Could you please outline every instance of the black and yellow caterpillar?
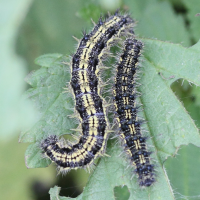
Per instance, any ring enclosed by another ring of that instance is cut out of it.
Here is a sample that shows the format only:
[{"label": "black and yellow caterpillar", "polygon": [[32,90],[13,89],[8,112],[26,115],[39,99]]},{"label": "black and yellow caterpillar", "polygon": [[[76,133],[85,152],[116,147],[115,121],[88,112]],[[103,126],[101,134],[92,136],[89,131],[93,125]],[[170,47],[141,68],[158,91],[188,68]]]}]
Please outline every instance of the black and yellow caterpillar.
[{"label": "black and yellow caterpillar", "polygon": [[87,167],[91,165],[97,157],[104,155],[106,144],[108,137],[108,130],[107,132],[108,123],[105,106],[105,100],[101,97],[100,86],[100,70],[103,66],[103,60],[106,54],[109,53],[110,47],[115,44],[115,40],[119,39],[122,36],[126,36],[133,33],[134,21],[127,15],[119,15],[117,12],[115,15],[111,16],[104,21],[101,18],[89,34],[85,34],[79,43],[76,53],[73,55],[71,63],[71,79],[70,84],[72,88],[75,101],[75,106],[77,113],[78,111],[82,131],[78,143],[71,145],[63,145],[56,135],[52,135],[41,142],[41,147],[45,155],[54,162],[55,162],[60,169],[66,172],[72,169],[76,169],[82,167]]},{"label": "black and yellow caterpillar", "polygon": [[151,163],[149,155],[152,153],[147,150],[145,142],[146,138],[142,135],[141,130],[141,125],[142,121],[138,119],[138,110],[139,108],[136,103],[137,92],[136,89],[137,82],[136,82],[138,67],[139,59],[143,45],[141,42],[132,37],[125,40],[124,45],[124,49],[117,66],[117,71],[115,80],[114,91],[113,89],[114,97],[114,103],[117,116],[117,120],[120,128],[120,137],[122,141],[125,151],[131,161],[131,164],[136,167],[135,171],[138,176],[140,186],[149,186],[153,184],[155,180],[154,167]]}]

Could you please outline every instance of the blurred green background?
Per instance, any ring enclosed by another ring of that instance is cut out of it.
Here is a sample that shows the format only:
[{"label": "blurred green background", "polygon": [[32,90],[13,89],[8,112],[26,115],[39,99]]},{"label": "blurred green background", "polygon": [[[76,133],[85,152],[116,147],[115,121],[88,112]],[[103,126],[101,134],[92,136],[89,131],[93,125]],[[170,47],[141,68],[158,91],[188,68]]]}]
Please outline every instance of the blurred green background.
[{"label": "blurred green background", "polygon": [[[55,185],[62,187],[60,195],[74,197],[78,195],[82,190],[87,181],[88,175],[82,170],[71,172],[66,176],[56,176],[55,166],[52,165],[45,169],[27,169],[25,164],[24,153],[29,144],[21,144],[17,143],[20,130],[26,128],[34,121],[35,111],[31,106],[29,102],[21,101],[20,97],[24,90],[28,88],[24,80],[25,76],[33,70],[39,69],[34,63],[34,59],[43,54],[52,53],[73,54],[76,42],[71,35],[81,38],[83,30],[89,31],[91,27],[90,17],[97,21],[101,13],[112,12],[120,7],[124,10],[129,9],[132,16],[139,21],[136,33],[139,36],[162,39],[177,43],[181,43],[185,46],[191,46],[199,40],[200,36],[200,28],[195,21],[200,22],[200,18],[195,17],[195,14],[200,13],[200,5],[199,0],[191,0],[189,4],[187,0],[106,0],[86,1],[76,0],[72,1],[68,0],[37,0],[33,1],[29,0],[2,0],[0,3],[0,39],[1,43],[0,68],[0,100],[1,104],[0,113],[0,156],[1,160],[0,167],[0,199],[4,199],[13,200],[13,199],[28,200],[50,199],[48,194],[49,188]],[[180,199],[187,197],[187,199],[200,199],[200,148],[190,145],[181,147],[176,158],[169,157],[165,163],[166,170],[176,197]],[[200,124],[200,91],[198,87],[192,86],[185,81],[180,80],[172,84],[173,90],[194,120],[198,128]],[[117,199],[119,193],[123,193],[119,187],[119,191],[115,191]],[[179,31],[173,30],[175,26],[180,26]],[[128,199],[127,194],[124,194],[124,199]],[[148,25],[150,28],[143,28]]]}]

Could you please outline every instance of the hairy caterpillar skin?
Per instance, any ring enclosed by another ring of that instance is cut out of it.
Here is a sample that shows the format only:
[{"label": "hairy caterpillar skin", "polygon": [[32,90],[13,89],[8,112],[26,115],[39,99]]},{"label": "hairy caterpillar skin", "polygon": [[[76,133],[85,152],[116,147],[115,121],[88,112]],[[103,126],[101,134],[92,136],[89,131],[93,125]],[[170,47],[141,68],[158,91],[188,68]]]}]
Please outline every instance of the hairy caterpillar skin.
[{"label": "hairy caterpillar skin", "polygon": [[135,39],[131,38],[127,38],[124,44],[124,49],[117,67],[117,72],[115,80],[114,91],[114,102],[117,116],[117,120],[120,128],[120,137],[123,143],[125,151],[130,159],[133,166],[135,166],[135,172],[137,173],[140,186],[151,186],[155,182],[154,173],[154,166],[151,164],[149,155],[152,153],[148,151],[145,143],[146,137],[142,136],[141,129],[141,125],[142,121],[138,119],[138,108],[136,104],[136,96],[137,98],[136,89],[136,72],[138,68],[139,57],[140,57],[143,44]]},{"label": "hairy caterpillar skin", "polygon": [[133,33],[132,29],[134,24],[133,20],[129,16],[116,14],[111,16],[103,22],[100,18],[98,23],[89,34],[85,34],[79,43],[76,53],[73,56],[71,64],[71,79],[70,84],[72,88],[75,101],[75,106],[77,113],[78,111],[82,131],[78,143],[71,145],[63,145],[55,135],[50,136],[41,142],[41,147],[44,153],[51,161],[55,162],[60,169],[66,172],[72,169],[76,169],[82,167],[87,167],[91,165],[97,157],[102,156],[105,152],[106,144],[108,137],[108,121],[106,115],[105,102],[100,93],[100,85],[101,81],[99,72],[103,65],[102,63],[110,48],[119,37],[128,35]]}]

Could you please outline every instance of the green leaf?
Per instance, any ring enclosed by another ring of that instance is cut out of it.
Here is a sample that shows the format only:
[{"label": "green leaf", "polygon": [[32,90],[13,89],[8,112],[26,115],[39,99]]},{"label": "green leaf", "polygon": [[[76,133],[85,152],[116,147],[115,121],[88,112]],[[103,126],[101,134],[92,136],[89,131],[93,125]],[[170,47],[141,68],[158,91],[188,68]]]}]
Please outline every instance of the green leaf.
[{"label": "green leaf", "polygon": [[[118,156],[123,149],[119,146],[114,144],[114,142],[108,145],[107,152],[111,157],[101,159],[98,165],[92,174],[84,191],[77,199],[114,199],[114,190],[115,186],[126,185],[130,191],[130,199],[150,199],[165,199],[169,200],[174,198],[172,190],[166,173],[163,164],[167,157],[174,155],[177,151],[180,145],[186,145],[190,143],[200,146],[199,132],[193,121],[183,106],[172,91],[170,87],[171,83],[178,79],[183,78],[200,86],[200,79],[198,73],[200,69],[199,55],[200,51],[200,42],[190,48],[185,48],[180,45],[148,39],[143,39],[145,46],[142,73],[140,82],[143,85],[139,88],[142,94],[141,99],[144,109],[143,117],[147,120],[146,128],[152,137],[148,142],[148,146],[154,146],[152,157],[157,161],[156,168],[158,176],[155,185],[145,190],[139,188],[136,176],[131,180],[130,178],[133,173],[131,169],[126,170],[127,166],[127,160]],[[37,133],[31,129],[28,133],[38,140],[48,135],[49,131],[59,135],[66,134],[66,130],[73,128],[71,123],[66,123],[63,125],[62,120],[56,120],[56,126],[53,117],[61,115],[66,118],[66,122],[71,119],[67,117],[67,108],[72,107],[71,101],[67,102],[68,96],[63,96],[62,101],[57,104],[57,98],[49,98],[49,96],[55,97],[63,95],[63,88],[65,85],[65,81],[69,81],[69,74],[67,74],[66,65],[62,64],[64,57],[57,58],[55,54],[55,59],[52,59],[52,63],[48,67],[44,67],[32,74],[32,76],[29,82],[37,88],[30,89],[28,93],[34,93],[36,96],[29,96],[40,106],[42,111],[41,120],[38,121],[35,127],[39,126]],[[34,157],[35,151],[31,157],[31,151],[29,151],[29,157],[34,159],[39,159]],[[54,114],[49,117],[49,107]],[[39,88],[40,93],[36,93],[32,91]],[[50,89],[53,84],[57,90]],[[38,98],[43,94],[44,98]],[[27,134],[23,135],[24,140]],[[56,95],[51,94],[56,92]],[[54,189],[50,190],[55,192]],[[55,127],[57,130],[55,133]]]},{"label": "green leaf", "polygon": [[[145,46],[146,50],[144,54],[145,59],[143,64],[144,68],[141,91],[143,95],[141,99],[144,106],[145,113],[150,130],[154,137],[158,137],[161,133],[163,143],[159,141],[155,142],[157,150],[161,150],[159,157],[164,161],[168,155],[172,155],[180,145],[185,144],[192,143],[198,146],[200,145],[199,136],[199,132],[194,123],[184,108],[170,88],[170,84],[180,78],[183,78],[197,85],[200,85],[199,72],[200,68],[199,57],[198,55],[200,51],[200,43],[188,49],[183,47],[182,46],[159,41],[144,39]],[[162,76],[158,74],[161,72]],[[173,77],[175,78],[168,78]]]},{"label": "green leaf", "polygon": [[186,6],[188,10],[187,16],[190,23],[190,30],[196,42],[197,41],[198,41],[200,37],[200,8],[199,10],[200,6],[200,1],[198,0],[194,0],[186,1],[188,0],[183,0],[183,1]]},{"label": "green leaf", "polygon": [[[175,198],[176,196],[178,200],[179,199],[190,199],[198,199],[199,197],[199,173],[200,159],[199,148],[191,144],[190,144],[186,146],[181,146],[181,147],[176,158],[170,157],[169,157],[165,163],[170,181],[173,186],[173,188],[176,188]],[[182,197],[183,193],[185,196],[185,198]]]},{"label": "green leaf", "polygon": [[69,199],[64,197],[59,196],[60,188],[56,186],[53,188],[51,188],[49,192],[51,200],[64,200]]},{"label": "green leaf", "polygon": [[49,55],[42,56],[35,60],[38,63],[42,65],[41,69],[31,73],[27,78],[27,82],[34,88],[30,88],[25,94],[26,97],[31,99],[31,100],[40,111],[40,114],[36,123],[30,130],[22,132],[19,140],[22,142],[30,142],[39,141],[47,134],[56,134],[60,135],[64,134],[68,134],[72,132],[70,129],[75,128],[77,124],[73,118],[67,117],[73,113],[74,104],[71,98],[65,88],[70,79],[69,69],[66,64],[67,60],[68,61],[66,57],[59,54],[51,54]]},{"label": "green leaf", "polygon": [[38,152],[39,144],[36,143],[34,144],[29,145],[26,151],[25,155],[25,159],[27,168],[40,168],[48,166],[48,165],[52,163],[51,162],[50,160],[43,158],[45,159],[41,159],[41,153],[39,150]]},{"label": "green leaf", "polygon": [[39,57],[35,59],[35,63],[40,66],[47,67],[49,67],[50,66],[53,61],[54,63],[54,60],[62,56],[62,54],[47,54],[49,55],[44,55]]}]

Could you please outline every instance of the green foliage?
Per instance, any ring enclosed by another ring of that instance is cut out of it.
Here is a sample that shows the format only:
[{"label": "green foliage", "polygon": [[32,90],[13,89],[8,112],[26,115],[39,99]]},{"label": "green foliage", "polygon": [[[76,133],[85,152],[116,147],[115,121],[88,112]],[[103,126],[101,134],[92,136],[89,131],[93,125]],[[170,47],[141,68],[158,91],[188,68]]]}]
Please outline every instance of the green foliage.
[{"label": "green foliage", "polygon": [[1,11],[0,36],[1,45],[0,48],[0,85],[0,104],[1,102],[0,111],[0,138],[5,140],[10,139],[10,137],[14,135],[22,128],[27,128],[31,123],[34,118],[34,113],[31,107],[29,102],[20,98],[25,88],[25,84],[23,79],[26,73],[24,61],[16,55],[13,49],[15,48],[15,40],[20,23],[24,16],[22,13],[27,9],[31,2],[30,0],[28,1],[21,0],[18,2],[14,1],[9,5],[4,2],[0,2]]},{"label": "green foliage", "polygon": [[71,1],[59,1],[59,2],[52,0],[35,0],[20,30],[18,38],[18,53],[24,57],[29,64],[29,69],[36,69],[34,62],[35,58],[41,55],[48,53],[54,53],[56,52],[64,54],[69,54],[73,53],[74,49],[74,40],[71,36],[81,37],[81,30],[87,30],[89,24],[85,22],[85,20],[77,17],[81,8],[82,2],[81,0]]},{"label": "green foliage", "polygon": [[[177,15],[173,10],[171,4],[167,1],[162,2],[154,0],[150,1],[145,0],[139,1],[134,0],[132,1],[125,1],[125,6],[129,7],[132,14],[139,22],[135,32],[137,33],[145,45],[143,56],[141,79],[140,82],[142,85],[139,89],[143,95],[140,98],[144,108],[142,115],[147,121],[145,127],[149,132],[151,138],[148,142],[148,146],[153,146],[152,151],[154,152],[152,156],[156,161],[156,167],[158,176],[155,185],[146,189],[139,188],[136,177],[130,178],[132,173],[132,169],[127,169],[127,160],[118,156],[123,149],[113,141],[109,141],[107,149],[107,153],[112,157],[100,158],[98,164],[94,171],[91,175],[83,193],[75,199],[115,199],[115,187],[127,185],[130,195],[129,199],[167,199],[165,200],[175,199],[167,174],[163,165],[168,156],[173,156],[181,145],[187,145],[190,143],[200,147],[199,131],[192,119],[182,104],[175,95],[171,89],[171,85],[181,78],[198,86],[200,83],[199,73],[200,69],[199,57],[200,51],[200,42],[190,48],[186,48],[179,44],[172,44],[175,43],[183,43],[184,46],[190,46],[191,34],[194,35],[199,29],[197,23],[189,33],[185,25],[183,14]],[[37,58],[36,63],[42,67],[28,76],[27,81],[32,87],[26,92],[26,96],[33,101],[40,112],[38,120],[31,129],[22,133],[20,137],[20,141],[25,142],[34,142],[38,141],[50,134],[62,135],[71,133],[70,129],[75,128],[77,125],[75,120],[69,117],[72,112],[71,108],[74,107],[72,99],[65,91],[66,84],[70,79],[68,68],[65,63],[68,62],[68,57],[57,54],[50,54]],[[26,159],[27,167],[31,168],[36,167],[46,167],[50,162],[41,158],[38,142],[29,146],[26,152]],[[60,188],[57,186],[50,190],[51,199],[67,199],[69,198],[59,196]],[[87,14],[93,12],[93,4],[85,7],[79,13],[86,19],[91,17]],[[198,99],[199,97],[199,88],[192,88],[192,94]],[[185,178],[183,182],[189,187],[195,187],[192,184],[189,186],[187,180],[188,174],[184,173],[181,177]],[[177,180],[180,176],[176,175],[177,170],[171,171]],[[186,192],[184,189],[185,194],[190,195],[188,187]],[[178,166],[183,166],[182,162],[179,162]],[[189,155],[186,150],[185,155]],[[151,39],[152,37],[160,40]],[[173,43],[165,42],[163,41],[169,41]]]},{"label": "green foliage", "polygon": [[189,46],[190,44],[190,40],[189,35],[184,23],[184,19],[183,16],[175,14],[172,8],[172,5],[167,1],[160,2],[156,0],[147,1],[145,0],[141,0],[139,1],[135,0],[131,1],[125,0],[125,2],[129,7],[131,11],[133,18],[137,20],[138,24],[136,28],[136,33],[140,33],[139,34],[140,37],[151,38],[155,38],[160,40],[173,42],[176,43],[183,43],[184,46]]},{"label": "green foliage", "polygon": [[199,9],[200,5],[200,1],[196,0],[186,1],[188,0],[183,0],[183,1],[185,5],[188,10],[188,14],[187,14],[189,22],[190,22],[190,31],[193,37],[196,42],[199,40],[200,36],[199,31],[200,15],[200,11]]}]

